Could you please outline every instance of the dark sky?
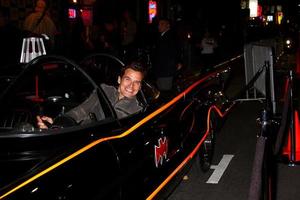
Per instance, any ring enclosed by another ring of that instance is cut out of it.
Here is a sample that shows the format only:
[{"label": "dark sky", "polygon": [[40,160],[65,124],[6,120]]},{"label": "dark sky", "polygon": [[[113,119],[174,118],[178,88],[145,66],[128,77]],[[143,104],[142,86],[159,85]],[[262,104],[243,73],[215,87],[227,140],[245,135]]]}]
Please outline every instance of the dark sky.
[{"label": "dark sky", "polygon": [[184,8],[185,14],[187,18],[192,20],[196,18],[197,20],[210,22],[225,23],[229,23],[239,18],[240,16],[240,1],[238,0],[216,1],[208,1],[186,0],[182,0],[181,2]]}]

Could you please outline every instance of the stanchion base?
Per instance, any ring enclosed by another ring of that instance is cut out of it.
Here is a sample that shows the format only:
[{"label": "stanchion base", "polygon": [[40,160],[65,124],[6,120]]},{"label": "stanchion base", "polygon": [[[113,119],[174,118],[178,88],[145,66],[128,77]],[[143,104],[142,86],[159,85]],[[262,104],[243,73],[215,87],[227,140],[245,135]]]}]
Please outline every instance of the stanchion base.
[{"label": "stanchion base", "polygon": [[289,155],[288,154],[284,154],[280,156],[275,160],[279,163],[282,163],[287,165],[291,167],[298,166],[300,165],[300,159],[298,162],[297,160],[293,161],[291,160]]}]

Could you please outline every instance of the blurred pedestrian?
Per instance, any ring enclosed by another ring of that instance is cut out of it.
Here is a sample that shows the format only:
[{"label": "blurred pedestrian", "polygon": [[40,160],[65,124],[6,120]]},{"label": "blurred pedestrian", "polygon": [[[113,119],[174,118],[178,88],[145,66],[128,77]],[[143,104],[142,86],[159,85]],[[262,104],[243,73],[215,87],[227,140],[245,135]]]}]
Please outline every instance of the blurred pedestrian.
[{"label": "blurred pedestrian", "polygon": [[120,26],[121,36],[121,46],[123,50],[123,53],[128,56],[132,56],[132,55],[134,52],[134,48],[137,31],[137,25],[131,14],[128,10],[125,10],[122,15],[122,18]]},{"label": "blurred pedestrian", "polygon": [[118,55],[119,54],[120,44],[120,36],[118,30],[118,25],[115,18],[108,18],[104,21],[103,28],[103,32],[101,32],[101,38],[103,41],[105,46],[106,52],[114,55]]},{"label": "blurred pedestrian", "polygon": [[67,52],[67,56],[75,60],[76,61],[78,61],[82,59],[88,54],[86,48],[85,29],[85,27],[79,10],[77,8],[76,11],[76,17],[73,19],[69,21],[67,30],[66,31],[66,40]]},{"label": "blurred pedestrian", "polygon": [[215,49],[216,49],[218,45],[216,40],[211,33],[207,30],[206,30],[200,44],[201,52],[201,57],[202,69],[203,71],[207,71],[211,69],[212,68],[215,61]]},{"label": "blurred pedestrian", "polygon": [[154,49],[154,61],[153,63],[154,73],[156,80],[157,85],[159,90],[164,91],[168,91],[172,90],[173,86],[173,80],[176,74],[177,69],[181,66],[179,61],[180,55],[180,49],[177,42],[175,34],[171,29],[170,19],[165,18],[161,18],[163,19],[159,19],[158,26],[159,35],[158,40]]},{"label": "blurred pedestrian", "polygon": [[55,36],[57,33],[57,29],[55,24],[51,18],[47,8],[48,8],[46,2],[43,0],[37,0],[35,7],[33,12],[26,17],[23,25],[23,29],[28,32],[33,34],[37,34],[39,35],[44,34],[48,36],[49,38],[50,44],[50,48],[53,48],[55,43]]}]

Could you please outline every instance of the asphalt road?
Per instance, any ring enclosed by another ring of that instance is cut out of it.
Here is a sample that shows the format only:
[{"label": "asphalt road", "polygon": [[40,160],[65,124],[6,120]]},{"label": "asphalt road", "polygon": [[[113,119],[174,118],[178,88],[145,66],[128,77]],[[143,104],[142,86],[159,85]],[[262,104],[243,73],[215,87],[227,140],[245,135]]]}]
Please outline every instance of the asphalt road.
[{"label": "asphalt road", "polygon": [[209,181],[213,174],[217,170],[211,169],[205,173],[200,170],[198,163],[194,163],[190,171],[182,182],[168,199],[169,200],[186,200],[195,199],[218,200],[220,199],[225,200],[236,200],[234,199],[242,200],[247,199],[250,183],[252,168],[252,164],[254,159],[256,139],[256,135],[259,130],[256,120],[263,105],[258,102],[243,102],[238,105],[230,115],[226,121],[221,131],[217,136],[215,153],[212,164],[218,166],[223,157],[232,157],[224,172],[217,181],[211,182]]}]

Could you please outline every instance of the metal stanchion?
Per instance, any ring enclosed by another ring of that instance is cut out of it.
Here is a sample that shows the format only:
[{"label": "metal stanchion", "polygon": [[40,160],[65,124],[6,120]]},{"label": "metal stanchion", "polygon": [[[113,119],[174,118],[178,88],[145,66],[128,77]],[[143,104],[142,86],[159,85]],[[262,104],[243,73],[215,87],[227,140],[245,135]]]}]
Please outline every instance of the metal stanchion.
[{"label": "metal stanchion", "polygon": [[[261,113],[261,115],[258,122],[261,126],[261,130],[259,135],[258,135],[254,160],[252,171],[251,180],[248,197],[248,200],[260,200],[263,195],[265,199],[271,199],[271,192],[269,192],[270,180],[271,182],[270,176],[272,172],[270,168],[272,163],[272,160],[270,148],[270,127],[271,125],[270,112],[265,109]],[[262,190],[268,187],[268,190]]]},{"label": "metal stanchion", "polygon": [[273,114],[272,116],[272,102],[271,98],[269,73],[270,67],[269,63],[265,61],[265,91],[266,95],[265,100],[265,107],[262,111],[258,122],[261,126],[261,130],[257,140],[256,148],[255,157],[253,165],[250,187],[249,191],[248,200],[253,200],[266,199],[271,200],[273,197],[273,186],[274,162],[274,158],[272,148],[272,134],[271,130]]},{"label": "metal stanchion", "polygon": [[290,159],[289,166],[295,166],[296,158],[295,154],[296,150],[296,140],[295,136],[294,121],[295,123],[294,114],[293,97],[293,72],[294,71],[290,70],[289,75],[289,80],[291,85],[290,92],[290,107],[291,113],[290,111],[291,117],[290,129],[291,137],[291,154]]}]

